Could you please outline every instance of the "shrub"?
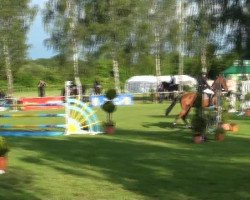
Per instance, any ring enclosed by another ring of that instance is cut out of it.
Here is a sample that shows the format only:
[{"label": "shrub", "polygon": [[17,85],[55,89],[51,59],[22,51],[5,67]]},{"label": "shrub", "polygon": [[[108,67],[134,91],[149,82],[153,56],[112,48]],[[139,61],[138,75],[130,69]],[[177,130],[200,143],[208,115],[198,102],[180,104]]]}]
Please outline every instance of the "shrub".
[{"label": "shrub", "polygon": [[245,100],[248,101],[250,101],[250,93],[247,93],[245,96]]},{"label": "shrub", "polygon": [[116,90],[114,89],[109,89],[106,93],[106,98],[110,100],[113,100],[117,95]]},{"label": "shrub", "polygon": [[109,100],[107,101],[102,105],[102,109],[107,113],[107,119],[105,123],[103,124],[107,126],[107,125],[111,126],[109,125],[113,125],[115,124],[113,120],[112,119],[112,113],[115,112],[116,108],[116,106],[113,102],[113,100],[117,95],[116,91],[115,89],[111,89],[106,92],[106,98]]},{"label": "shrub", "polygon": [[4,137],[0,136],[0,157],[6,156],[6,155],[9,151],[9,147]]},{"label": "shrub", "polygon": [[217,127],[215,130],[215,134],[225,134],[226,131],[225,130],[223,127]]},{"label": "shrub", "polygon": [[191,120],[191,124],[193,132],[196,134],[203,134],[206,129],[207,122],[205,118],[205,117],[200,116],[198,113],[195,113],[192,118]]}]

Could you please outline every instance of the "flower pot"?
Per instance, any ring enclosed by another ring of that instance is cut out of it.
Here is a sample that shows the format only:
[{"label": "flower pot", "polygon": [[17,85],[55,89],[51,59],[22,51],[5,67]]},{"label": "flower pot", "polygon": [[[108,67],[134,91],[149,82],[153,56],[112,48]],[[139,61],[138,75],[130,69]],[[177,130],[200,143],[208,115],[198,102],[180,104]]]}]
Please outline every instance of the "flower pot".
[{"label": "flower pot", "polygon": [[223,141],[225,138],[225,134],[222,134],[218,133],[220,134],[215,134],[215,140],[219,141]]},{"label": "flower pot", "polygon": [[245,116],[250,116],[250,109],[247,109],[243,112],[245,112]]},{"label": "flower pot", "polygon": [[204,140],[203,136],[199,134],[195,134],[194,136],[193,134],[193,142],[196,144],[200,144],[204,142]]},{"label": "flower pot", "polygon": [[114,134],[115,130],[115,126],[111,125],[105,127],[105,132],[108,134]]},{"label": "flower pot", "polygon": [[239,131],[238,130],[238,125],[236,124],[230,124],[230,131],[235,132]]},{"label": "flower pot", "polygon": [[0,171],[1,171],[5,172],[7,169],[7,160],[8,162],[7,157],[0,157]]}]

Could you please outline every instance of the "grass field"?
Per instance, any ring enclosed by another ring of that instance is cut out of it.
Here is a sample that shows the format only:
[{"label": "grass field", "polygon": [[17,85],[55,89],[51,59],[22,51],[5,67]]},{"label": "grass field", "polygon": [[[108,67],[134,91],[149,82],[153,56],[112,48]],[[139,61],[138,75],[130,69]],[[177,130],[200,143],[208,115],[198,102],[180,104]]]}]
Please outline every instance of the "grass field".
[{"label": "grass field", "polygon": [[[151,104],[147,103],[126,107],[119,107],[114,116],[117,127],[116,133],[112,135],[82,136],[38,137],[7,137],[11,147],[9,155],[9,171],[4,175],[0,175],[0,199],[7,200],[39,200],[112,200],[140,200],[145,199],[180,200],[190,199],[195,200],[207,199],[220,200],[224,199],[237,200],[250,199],[250,192],[249,188],[250,182],[250,147],[249,118],[232,116],[232,121],[238,123],[240,131],[236,134],[228,133],[224,142],[217,142],[210,138],[206,143],[199,145],[191,143],[192,132],[181,123],[174,129],[170,125],[179,110],[178,106],[168,118],[163,115],[167,104]],[[106,115],[99,109],[97,113],[102,121]],[[31,123],[40,123],[39,119],[33,119]]]}]

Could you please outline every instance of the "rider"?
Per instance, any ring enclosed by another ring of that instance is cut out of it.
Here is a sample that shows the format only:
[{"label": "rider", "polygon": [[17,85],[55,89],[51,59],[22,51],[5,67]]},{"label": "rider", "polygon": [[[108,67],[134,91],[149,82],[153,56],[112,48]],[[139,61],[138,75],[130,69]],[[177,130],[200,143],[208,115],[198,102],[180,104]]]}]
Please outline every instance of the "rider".
[{"label": "rider", "polygon": [[207,82],[207,79],[206,74],[204,71],[200,77],[199,76],[197,80],[198,86],[198,93],[203,93],[204,91],[205,95],[206,93],[209,99],[209,106],[210,106],[214,105],[212,103],[212,96],[214,93],[211,87]]},{"label": "rider", "polygon": [[170,85],[170,87],[173,87],[176,83],[175,77],[173,76],[171,76]]}]

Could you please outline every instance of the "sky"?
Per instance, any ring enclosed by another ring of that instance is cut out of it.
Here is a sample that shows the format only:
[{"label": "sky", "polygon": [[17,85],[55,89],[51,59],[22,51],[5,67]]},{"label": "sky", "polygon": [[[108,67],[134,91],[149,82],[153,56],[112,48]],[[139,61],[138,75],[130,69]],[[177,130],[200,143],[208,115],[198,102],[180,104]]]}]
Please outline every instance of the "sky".
[{"label": "sky", "polygon": [[[49,37],[44,30],[42,20],[41,12],[39,11],[32,24],[28,33],[27,41],[29,45],[31,45],[30,49],[28,51],[28,56],[30,59],[45,58],[49,58],[55,55],[55,51],[54,53],[53,50],[49,50],[45,47],[43,42],[44,40],[45,39]],[[32,0],[31,3],[32,5],[36,5],[40,7],[38,8],[42,8],[42,7],[46,1],[47,0]]]}]

